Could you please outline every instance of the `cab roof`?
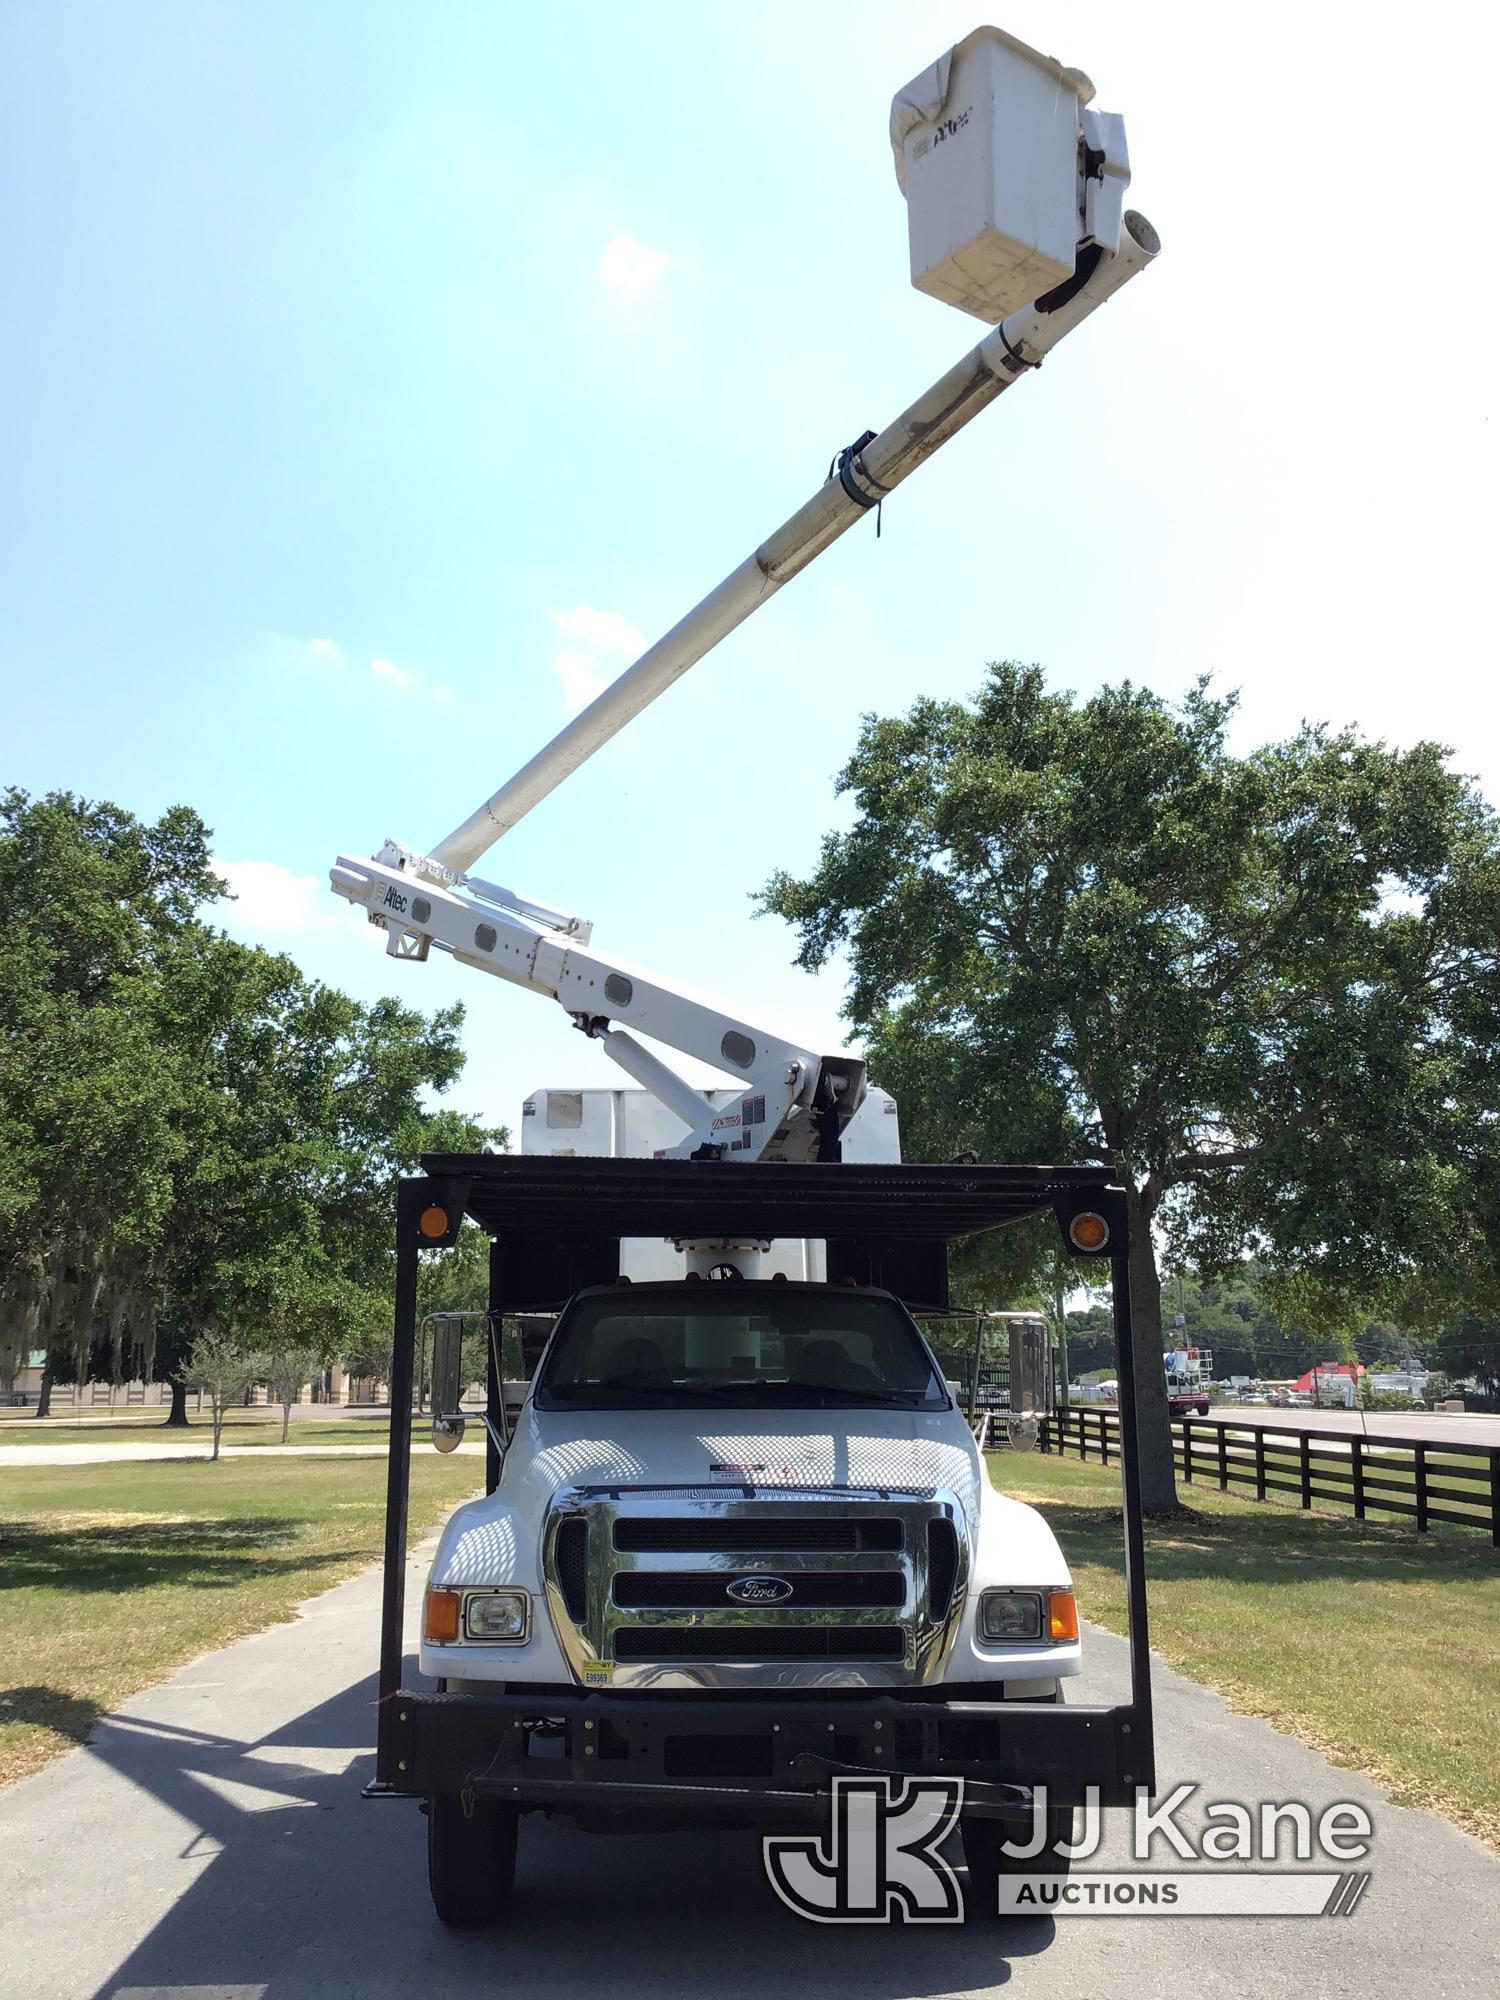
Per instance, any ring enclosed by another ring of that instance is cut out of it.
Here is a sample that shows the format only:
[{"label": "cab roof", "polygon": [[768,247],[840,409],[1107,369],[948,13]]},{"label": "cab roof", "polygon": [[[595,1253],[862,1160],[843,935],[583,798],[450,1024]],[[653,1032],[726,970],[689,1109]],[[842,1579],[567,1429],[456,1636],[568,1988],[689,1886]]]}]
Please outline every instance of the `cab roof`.
[{"label": "cab roof", "polygon": [[769,1162],[650,1160],[522,1155],[435,1154],[421,1160],[426,1174],[463,1184],[465,1211],[494,1237],[533,1230],[573,1236],[755,1239],[873,1237],[947,1242],[1049,1210],[1066,1190],[1103,1189],[1116,1179],[1107,1166],[868,1164],[806,1165]]}]

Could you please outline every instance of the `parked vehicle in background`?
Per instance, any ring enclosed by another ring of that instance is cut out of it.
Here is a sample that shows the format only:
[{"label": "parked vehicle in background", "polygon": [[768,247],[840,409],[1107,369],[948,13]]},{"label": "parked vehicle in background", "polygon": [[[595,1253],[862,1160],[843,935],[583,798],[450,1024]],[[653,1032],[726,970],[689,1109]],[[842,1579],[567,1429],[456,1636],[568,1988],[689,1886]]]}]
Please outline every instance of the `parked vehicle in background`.
[{"label": "parked vehicle in background", "polygon": [[1196,1347],[1171,1351],[1164,1355],[1169,1409],[1171,1416],[1207,1415],[1210,1407],[1209,1387],[1212,1370],[1212,1354],[1209,1349]]}]

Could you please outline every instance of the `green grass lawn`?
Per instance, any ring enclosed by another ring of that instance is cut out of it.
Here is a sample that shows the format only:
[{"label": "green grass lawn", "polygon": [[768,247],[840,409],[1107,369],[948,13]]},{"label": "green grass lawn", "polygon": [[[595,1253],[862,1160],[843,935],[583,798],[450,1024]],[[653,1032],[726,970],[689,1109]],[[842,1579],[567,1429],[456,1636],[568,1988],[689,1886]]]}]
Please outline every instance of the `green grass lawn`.
[{"label": "green grass lawn", "polygon": [[[1437,1810],[1500,1849],[1500,1555],[1481,1534],[1455,1527],[1418,1537],[1412,1528],[1245,1499],[1197,1484],[1178,1487],[1187,1511],[1183,1518],[1146,1527],[1152,1646],[1180,1671],[1219,1689],[1238,1710],[1265,1717],[1341,1764],[1369,1772],[1400,1804]],[[1090,1463],[1005,1452],[988,1458],[995,1485],[1045,1512],[1072,1567],[1083,1615],[1117,1632],[1126,1629],[1118,1470]]]},{"label": "green grass lawn", "polygon": [[[219,1462],[184,1460],[69,1467],[6,1468],[0,1479],[0,1783],[21,1777],[86,1737],[95,1720],[131,1692],[165,1677],[191,1657],[287,1618],[294,1606],[381,1555],[386,1464],[381,1459],[276,1457]],[[412,1535],[436,1522],[446,1507],[482,1487],[482,1469],[474,1459],[415,1455],[411,1472]],[[372,1659],[375,1633],[357,1635]]]},{"label": "green grass lawn", "polygon": [[[0,1419],[0,1445],[201,1443],[206,1453],[212,1449],[212,1424],[207,1413],[191,1415],[188,1429],[166,1426],[163,1413],[137,1411],[75,1415],[71,1413],[40,1420],[27,1412],[5,1412]],[[298,1446],[359,1443],[384,1447],[389,1434],[389,1418],[384,1414],[364,1418],[292,1416],[287,1443]],[[280,1445],[283,1422],[279,1408],[239,1409],[225,1419],[222,1442],[226,1445]],[[431,1418],[417,1417],[416,1425],[425,1426]]]}]

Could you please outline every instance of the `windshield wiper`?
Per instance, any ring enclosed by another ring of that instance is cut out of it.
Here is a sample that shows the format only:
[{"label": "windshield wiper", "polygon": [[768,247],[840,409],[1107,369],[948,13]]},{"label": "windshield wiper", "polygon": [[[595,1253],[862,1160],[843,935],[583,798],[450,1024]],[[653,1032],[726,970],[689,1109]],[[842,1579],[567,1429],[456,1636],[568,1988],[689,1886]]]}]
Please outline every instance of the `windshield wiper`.
[{"label": "windshield wiper", "polygon": [[929,1403],[926,1391],[891,1389],[869,1390],[852,1387],[837,1387],[796,1383],[787,1383],[786,1390],[796,1398],[813,1397],[820,1399],[819,1406],[845,1404],[907,1408],[937,1406]]},{"label": "windshield wiper", "polygon": [[753,1393],[757,1385],[746,1385],[740,1388],[667,1384],[649,1388],[593,1384],[544,1385],[543,1398],[574,1403],[582,1401],[594,1407],[646,1407],[691,1406],[695,1404],[715,1404],[744,1405],[746,1388]]},{"label": "windshield wiper", "polygon": [[808,1384],[760,1381],[722,1385],[667,1384],[649,1388],[591,1384],[543,1385],[543,1399],[591,1404],[596,1407],[685,1407],[702,1406],[755,1407],[777,1402],[790,1408],[851,1406],[899,1408],[938,1407],[924,1392],[894,1389],[872,1390]]}]

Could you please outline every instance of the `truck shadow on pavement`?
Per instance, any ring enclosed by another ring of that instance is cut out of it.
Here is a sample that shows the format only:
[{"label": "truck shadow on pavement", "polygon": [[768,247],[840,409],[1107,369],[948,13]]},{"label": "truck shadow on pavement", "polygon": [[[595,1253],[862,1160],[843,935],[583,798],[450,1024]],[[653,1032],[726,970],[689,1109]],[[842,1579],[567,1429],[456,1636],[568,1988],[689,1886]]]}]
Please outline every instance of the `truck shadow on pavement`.
[{"label": "truck shadow on pavement", "polygon": [[819,1925],[800,1920],[778,1902],[763,1874],[758,1838],[744,1834],[569,1835],[531,1814],[523,1823],[515,1909],[506,1926],[482,1935],[445,1933],[432,1914],[425,1879],[425,1824],[414,1802],[364,1802],[359,1789],[373,1772],[373,1676],[258,1742],[246,1744],[129,1715],[101,1719],[89,1752],[184,1820],[183,1892],[167,1914],[95,1993],[94,2000],[144,2000],[186,1991],[243,2000],[318,2000],[334,1992],[369,2000],[429,1991],[451,1996],[507,1991],[594,1996],[606,1979],[612,1992],[785,1995],[923,1996],[1003,1985],[1012,1960],[1040,1953],[1053,1939],[1051,1920],[899,1928]]}]

